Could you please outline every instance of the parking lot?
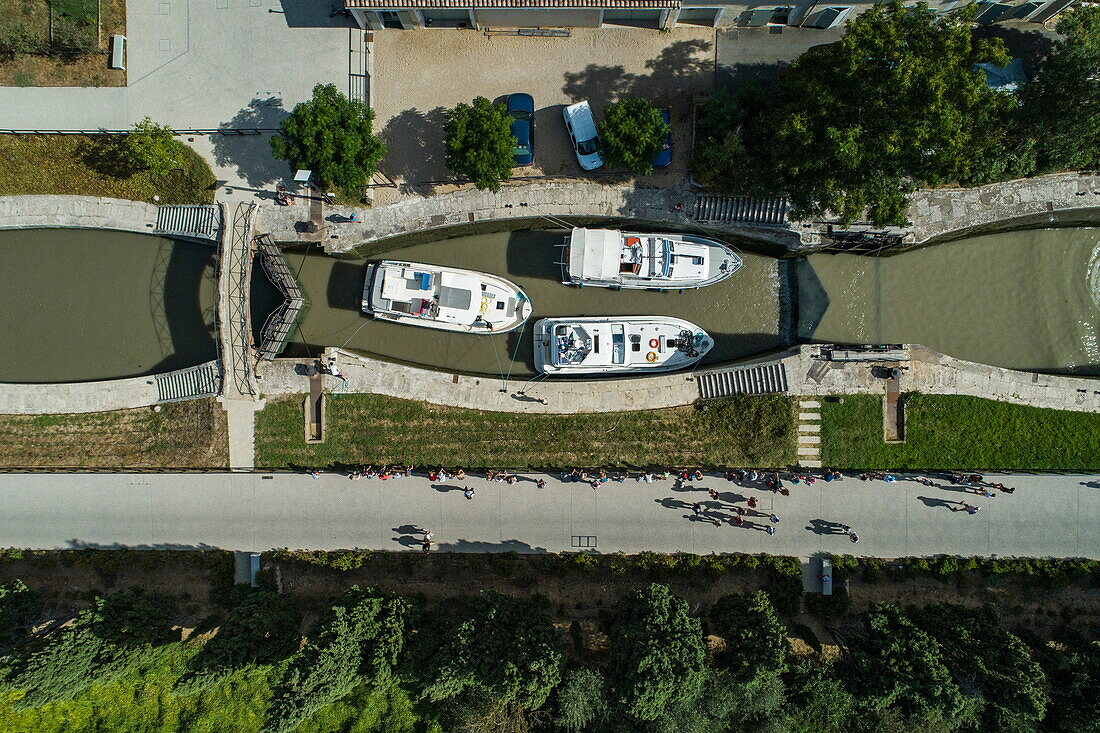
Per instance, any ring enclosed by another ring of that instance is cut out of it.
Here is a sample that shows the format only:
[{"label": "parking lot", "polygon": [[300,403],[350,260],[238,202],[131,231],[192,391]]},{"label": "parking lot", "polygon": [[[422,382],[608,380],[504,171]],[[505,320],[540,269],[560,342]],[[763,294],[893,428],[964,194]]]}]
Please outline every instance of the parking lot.
[{"label": "parking lot", "polygon": [[607,104],[624,95],[643,96],[672,109],[674,152],[671,168],[650,177],[655,184],[668,185],[684,175],[690,138],[691,99],[700,93],[712,90],[715,82],[715,30],[706,28],[679,28],[670,33],[608,28],[574,30],[571,37],[486,36],[479,31],[387,31],[374,35],[375,66],[372,81],[372,102],[377,114],[376,125],[390,150],[381,168],[401,186],[397,189],[376,189],[376,199],[380,204],[411,193],[429,194],[452,178],[444,163],[444,109],[481,95],[495,100],[514,92],[528,92],[535,99],[535,165],[516,171],[516,175],[575,176],[583,173],[572,153],[562,120],[563,106],[589,99],[598,122]]}]

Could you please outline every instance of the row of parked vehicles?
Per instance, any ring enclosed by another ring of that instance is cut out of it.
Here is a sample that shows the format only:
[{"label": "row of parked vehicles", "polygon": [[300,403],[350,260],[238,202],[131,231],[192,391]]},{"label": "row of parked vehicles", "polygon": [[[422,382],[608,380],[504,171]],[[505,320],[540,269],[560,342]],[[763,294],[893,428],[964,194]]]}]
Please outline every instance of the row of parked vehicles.
[{"label": "row of parked vehicles", "polygon": [[[601,168],[604,164],[598,132],[589,102],[583,101],[564,107],[563,114],[565,127],[578,161],[582,169],[589,171]],[[513,93],[506,98],[506,109],[512,118],[511,131],[517,142],[514,152],[514,163],[516,167],[532,165],[534,161],[534,101],[531,95],[524,93]],[[656,169],[669,166],[672,160],[672,139],[670,133],[665,136],[662,148],[652,157],[652,164]],[[671,124],[671,111],[666,107],[659,110],[666,125]]]}]

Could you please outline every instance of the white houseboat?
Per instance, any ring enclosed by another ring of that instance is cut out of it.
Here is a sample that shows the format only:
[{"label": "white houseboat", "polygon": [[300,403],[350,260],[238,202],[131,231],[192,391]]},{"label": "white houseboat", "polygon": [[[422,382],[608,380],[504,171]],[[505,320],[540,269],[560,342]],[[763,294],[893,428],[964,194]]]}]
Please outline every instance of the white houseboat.
[{"label": "white houseboat", "polygon": [[532,312],[532,305],[522,290],[510,281],[493,275],[448,267],[396,261],[382,261],[368,266],[365,278],[361,309],[377,318],[405,324],[458,332],[507,332],[523,324]]},{"label": "white houseboat", "polygon": [[655,316],[609,316],[605,317],[567,317],[542,319],[536,322],[534,330],[534,366],[541,373],[565,375],[635,373],[671,371],[696,364],[713,346],[713,339],[699,327],[683,319]]},{"label": "white houseboat", "polygon": [[731,247],[712,240],[687,234],[643,234],[601,229],[574,228],[564,243],[563,283],[584,286],[641,289],[693,289],[716,283],[730,276],[743,266],[743,260]]}]

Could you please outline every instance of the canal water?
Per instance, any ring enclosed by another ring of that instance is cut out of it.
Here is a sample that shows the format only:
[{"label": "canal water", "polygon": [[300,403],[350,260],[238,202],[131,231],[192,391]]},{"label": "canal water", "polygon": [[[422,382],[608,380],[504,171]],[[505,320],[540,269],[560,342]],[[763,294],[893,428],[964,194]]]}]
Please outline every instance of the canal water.
[{"label": "canal water", "polygon": [[152,374],[195,365],[216,358],[214,315],[216,251],[212,246],[176,241],[148,235],[99,230],[45,229],[0,231],[0,276],[4,285],[0,290],[0,344],[0,382],[44,383],[98,380]]},{"label": "canal water", "polygon": [[965,360],[1026,370],[1100,374],[1100,227],[1019,231],[985,236],[937,245],[890,257],[814,254],[798,265],[799,338],[819,342],[860,343],[920,343],[932,349]]},{"label": "canal water", "polygon": [[[534,322],[542,317],[578,315],[638,315],[659,314],[683,318],[702,327],[715,338],[715,346],[706,359],[708,363],[726,361],[773,349],[785,342],[780,330],[781,310],[780,263],[773,258],[744,252],[745,267],[722,283],[693,291],[659,293],[655,292],[572,287],[561,284],[560,247],[566,233],[559,231],[518,231],[455,238],[389,252],[385,258],[459,267],[502,275],[522,287],[533,303],[534,313],[522,329],[496,336],[455,333],[372,320],[360,310],[366,261],[343,261],[321,254],[287,251],[288,264],[296,273],[311,305],[300,323],[296,338],[283,355],[316,356],[324,346],[341,346],[394,360],[471,373],[520,376],[533,375],[531,332]],[[256,302],[253,319],[261,320],[272,309],[270,290],[266,302]]]}]

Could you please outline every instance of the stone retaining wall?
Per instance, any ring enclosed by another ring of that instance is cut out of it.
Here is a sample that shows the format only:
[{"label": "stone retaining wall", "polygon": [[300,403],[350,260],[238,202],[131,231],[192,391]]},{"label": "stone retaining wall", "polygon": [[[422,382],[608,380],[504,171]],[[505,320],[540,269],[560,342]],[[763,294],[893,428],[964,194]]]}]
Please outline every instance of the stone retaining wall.
[{"label": "stone retaining wall", "polygon": [[[329,254],[378,253],[389,247],[377,247],[378,243],[430,231],[436,239],[468,233],[486,233],[491,222],[500,230],[511,228],[560,226],[582,221],[635,222],[681,231],[695,231],[748,244],[753,243],[782,252],[800,247],[799,234],[788,228],[741,225],[700,225],[689,218],[695,194],[677,189],[642,189],[627,185],[602,184],[583,181],[512,184],[495,193],[471,189],[406,200],[367,209],[325,205],[325,228],[318,237],[305,234],[301,225],[310,219],[309,204],[266,207],[257,230],[267,231],[276,242],[321,241]],[[354,212],[358,221],[347,221]]]},{"label": "stone retaining wall", "polygon": [[1039,225],[1048,215],[1052,224],[1058,212],[1070,212],[1096,209],[1094,222],[1100,222],[1100,176],[1071,173],[1062,173],[987,185],[970,189],[944,189],[922,190],[914,194],[907,214],[912,224],[906,242],[923,243],[935,240],[955,239],[980,232],[1012,227],[1013,223]]},{"label": "stone retaining wall", "polygon": [[153,204],[119,199],[78,196],[31,195],[0,197],[0,229],[56,228],[105,229],[151,234],[155,227],[158,207]]},{"label": "stone retaining wall", "polygon": [[20,384],[6,383],[0,384],[0,414],[41,414],[98,412],[157,405],[158,395],[155,377],[149,376],[90,382],[51,384]]},{"label": "stone retaining wall", "polygon": [[[335,354],[347,382],[327,375],[325,385],[333,393],[370,393],[463,408],[509,412],[554,413],[608,412],[665,408],[692,404],[700,396],[691,372],[618,379],[586,380],[547,380],[528,385],[526,378],[512,378],[503,392],[502,379],[486,376],[474,377],[393,363],[337,349],[327,349],[326,357]],[[1036,407],[1087,412],[1100,411],[1100,379],[1037,374],[965,362],[916,345],[909,347],[911,358],[900,378],[901,391],[949,395],[966,395]],[[786,370],[790,394],[804,397],[885,392],[885,381],[873,376],[870,363],[820,361],[818,346],[802,345],[775,356],[758,357],[735,363],[739,367],[782,363]],[[300,394],[309,391],[309,379],[304,370],[311,360],[281,359],[260,365],[264,395]],[[721,370],[722,365],[711,365],[705,371]]]}]

